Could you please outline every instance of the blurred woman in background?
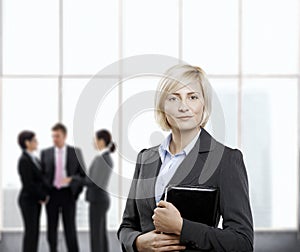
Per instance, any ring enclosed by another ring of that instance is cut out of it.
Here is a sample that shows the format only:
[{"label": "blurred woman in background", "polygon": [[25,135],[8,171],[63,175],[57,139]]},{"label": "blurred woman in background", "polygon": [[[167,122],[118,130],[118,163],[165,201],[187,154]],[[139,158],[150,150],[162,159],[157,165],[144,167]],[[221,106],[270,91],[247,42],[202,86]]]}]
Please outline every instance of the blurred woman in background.
[{"label": "blurred woman in background", "polygon": [[89,174],[83,179],[75,177],[66,179],[65,183],[69,183],[73,179],[79,179],[83,184],[87,186],[86,199],[89,203],[89,218],[90,236],[91,252],[108,252],[109,250],[106,223],[106,215],[109,208],[110,202],[109,196],[107,190],[108,183],[113,167],[113,162],[111,155],[116,149],[115,145],[112,141],[111,133],[105,129],[101,129],[95,133],[95,139],[94,141],[95,147],[99,152],[97,156],[94,159],[89,169]]},{"label": "blurred woman in background", "polygon": [[49,188],[46,183],[42,175],[40,162],[33,152],[37,150],[38,143],[34,132],[30,131],[22,131],[18,137],[18,142],[22,150],[22,154],[18,162],[18,171],[21,179],[22,187],[19,195],[18,202],[20,207],[24,225],[23,252],[34,252],[38,251],[39,228],[40,220],[41,204],[48,202],[48,196],[47,196]]},{"label": "blurred woman in background", "polygon": [[110,201],[109,196],[107,190],[108,183],[112,170],[113,166],[113,162],[110,153],[114,152],[116,147],[112,140],[111,133],[107,130],[103,129],[96,132],[95,137],[95,147],[100,153],[95,157],[89,170],[89,175],[87,179],[89,179],[88,187],[86,193],[86,199],[89,203],[89,222],[90,228],[91,250],[93,252],[108,252],[109,250],[107,233],[106,226],[106,214],[109,208]]}]

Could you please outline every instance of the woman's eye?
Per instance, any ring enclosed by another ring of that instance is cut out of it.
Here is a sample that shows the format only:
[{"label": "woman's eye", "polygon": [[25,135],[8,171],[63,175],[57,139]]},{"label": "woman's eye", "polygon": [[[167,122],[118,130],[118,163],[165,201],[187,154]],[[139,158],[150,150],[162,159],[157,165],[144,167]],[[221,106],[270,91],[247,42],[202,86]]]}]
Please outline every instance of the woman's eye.
[{"label": "woman's eye", "polygon": [[189,97],[191,98],[189,99],[194,100],[198,99],[200,98],[196,95],[193,95]]},{"label": "woman's eye", "polygon": [[171,97],[167,100],[172,101],[177,101],[179,99],[176,97]]}]

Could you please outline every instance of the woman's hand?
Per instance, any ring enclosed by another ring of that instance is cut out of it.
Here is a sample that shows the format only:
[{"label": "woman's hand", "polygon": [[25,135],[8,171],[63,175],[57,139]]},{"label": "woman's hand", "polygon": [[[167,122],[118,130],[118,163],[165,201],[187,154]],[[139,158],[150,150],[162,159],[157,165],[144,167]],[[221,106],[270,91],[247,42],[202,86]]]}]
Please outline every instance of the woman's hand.
[{"label": "woman's hand", "polygon": [[176,235],[180,235],[182,227],[183,221],[179,211],[178,210],[173,204],[165,201],[160,201],[157,205],[158,207],[154,210],[154,214],[152,217],[154,225],[156,229],[156,231],[167,233],[171,233]]},{"label": "woman's hand", "polygon": [[165,251],[180,251],[185,249],[187,247],[180,245],[180,237],[176,235],[173,235],[163,234],[154,230],[154,231],[149,232],[141,235],[137,237],[135,244],[138,251],[141,252],[150,252],[154,251],[158,252]]}]

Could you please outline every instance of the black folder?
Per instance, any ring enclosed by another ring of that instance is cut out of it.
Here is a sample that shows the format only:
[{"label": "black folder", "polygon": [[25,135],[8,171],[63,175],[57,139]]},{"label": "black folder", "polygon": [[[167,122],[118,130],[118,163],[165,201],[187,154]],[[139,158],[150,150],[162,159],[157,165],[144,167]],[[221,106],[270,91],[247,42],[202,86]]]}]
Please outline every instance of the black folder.
[{"label": "black folder", "polygon": [[219,221],[218,214],[219,209],[218,205],[219,199],[219,189],[215,187],[209,187],[175,186],[168,186],[165,191],[165,200],[173,204],[179,211],[182,217],[188,220],[205,224],[212,227],[216,227]]}]

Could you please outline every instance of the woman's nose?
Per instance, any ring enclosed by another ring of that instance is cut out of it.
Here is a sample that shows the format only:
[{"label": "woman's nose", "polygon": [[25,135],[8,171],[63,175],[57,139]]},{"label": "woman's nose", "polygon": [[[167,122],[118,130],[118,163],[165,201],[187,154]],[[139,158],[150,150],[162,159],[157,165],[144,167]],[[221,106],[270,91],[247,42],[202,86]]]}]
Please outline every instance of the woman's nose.
[{"label": "woman's nose", "polygon": [[178,108],[179,111],[184,112],[189,110],[189,108],[185,101],[181,101]]}]

